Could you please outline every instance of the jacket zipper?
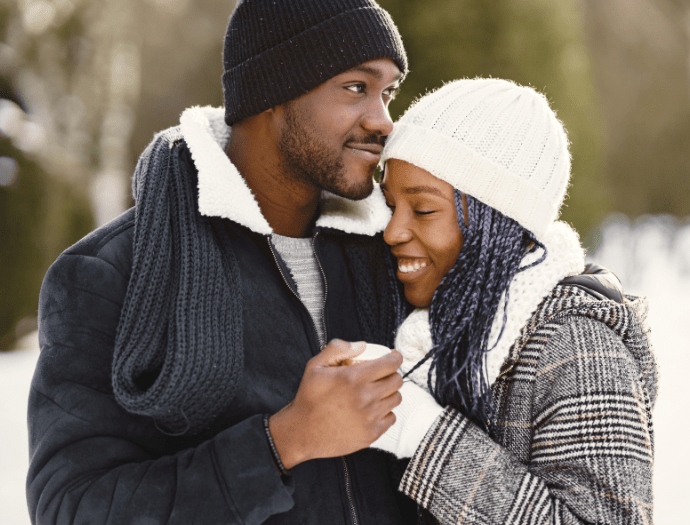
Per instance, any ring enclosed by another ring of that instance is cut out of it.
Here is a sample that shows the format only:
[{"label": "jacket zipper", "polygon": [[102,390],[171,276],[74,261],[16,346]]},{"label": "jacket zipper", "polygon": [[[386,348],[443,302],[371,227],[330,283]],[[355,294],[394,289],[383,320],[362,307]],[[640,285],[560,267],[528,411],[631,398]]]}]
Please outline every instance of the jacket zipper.
[{"label": "jacket zipper", "polygon": [[[290,285],[280,265],[273,246],[269,237],[267,237],[268,244],[276,265],[283,280],[287,287],[295,297],[303,306],[307,312],[312,323],[318,344],[321,345],[321,341],[319,339],[317,327],[306,306],[302,301],[298,294]],[[325,324],[325,308],[327,293],[327,284],[324,271],[318,258],[315,253],[314,244],[317,232],[312,240],[312,248],[320,270],[323,277],[324,287],[324,300],[323,298],[321,317],[323,321],[324,338],[327,342],[327,328]]]},{"label": "jacket zipper", "polygon": [[[324,336],[323,346],[325,346],[328,340],[327,333],[327,329],[325,315],[325,310],[328,293],[328,285],[325,273],[321,264],[320,260],[317,255],[315,246],[316,238],[320,232],[316,231],[312,239],[312,248],[314,256],[320,271],[322,275],[324,286],[324,295],[322,305],[322,313],[321,317]],[[317,336],[318,338],[318,331]]]},{"label": "jacket zipper", "polygon": [[351,480],[348,467],[346,457],[341,457],[342,462],[345,476],[345,484],[346,492],[350,508],[353,525],[359,525],[359,522],[354,502],[353,494],[352,493]]},{"label": "jacket zipper", "polygon": [[[346,494],[350,508],[353,525],[359,525],[359,521],[354,502],[354,497],[352,491],[351,477],[349,471],[346,458],[341,456],[344,474]],[[325,308],[328,292],[328,286],[326,276],[315,248],[316,239],[319,233],[317,230],[312,239],[312,245],[313,253],[323,277],[324,287],[324,295],[322,315],[324,333],[327,342],[327,329],[325,319]]]},{"label": "jacket zipper", "polygon": [[[353,525],[359,525],[359,522],[353,497],[351,479],[347,462],[346,457],[341,457],[344,473],[346,494],[350,508]],[[312,250],[323,278],[324,288],[324,296],[322,306],[322,313],[321,317],[323,322],[324,338],[324,343],[328,341],[327,332],[327,328],[325,320],[325,309],[328,292],[328,286],[326,276],[319,258],[316,253],[315,243],[319,232],[317,231],[312,238]],[[289,282],[283,272],[273,246],[269,237],[267,237],[269,248],[273,256],[275,263],[284,282],[288,288],[301,304],[306,307],[295,290],[290,286]],[[318,332],[313,318],[309,315],[313,327],[318,339]]]}]

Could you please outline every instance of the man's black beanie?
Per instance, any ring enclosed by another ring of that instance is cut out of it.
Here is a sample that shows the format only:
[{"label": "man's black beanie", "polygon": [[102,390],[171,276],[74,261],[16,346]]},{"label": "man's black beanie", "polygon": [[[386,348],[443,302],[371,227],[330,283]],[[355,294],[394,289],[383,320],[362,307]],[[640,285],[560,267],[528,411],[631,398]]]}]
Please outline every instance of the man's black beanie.
[{"label": "man's black beanie", "polygon": [[222,77],[225,102],[225,121],[229,125],[298,97],[333,77],[364,62],[380,58],[392,58],[404,75],[407,71],[407,59],[400,35],[389,14],[373,0],[239,0],[230,18],[224,41],[224,73]]}]

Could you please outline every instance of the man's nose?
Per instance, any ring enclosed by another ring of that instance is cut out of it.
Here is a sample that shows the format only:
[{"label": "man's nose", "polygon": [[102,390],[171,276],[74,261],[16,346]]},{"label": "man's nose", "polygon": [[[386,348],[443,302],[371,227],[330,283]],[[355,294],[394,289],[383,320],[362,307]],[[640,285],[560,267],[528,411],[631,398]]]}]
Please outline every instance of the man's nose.
[{"label": "man's nose", "polygon": [[387,103],[381,98],[377,100],[372,100],[370,104],[367,107],[367,111],[362,120],[362,127],[370,133],[373,133],[380,136],[387,136],[393,131],[393,122],[390,116]]}]

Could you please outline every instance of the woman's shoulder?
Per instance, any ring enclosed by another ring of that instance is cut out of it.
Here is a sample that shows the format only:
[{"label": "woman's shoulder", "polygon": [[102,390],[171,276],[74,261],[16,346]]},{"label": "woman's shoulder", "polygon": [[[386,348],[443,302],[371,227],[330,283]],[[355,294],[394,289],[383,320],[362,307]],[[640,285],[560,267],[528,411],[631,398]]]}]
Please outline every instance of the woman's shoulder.
[{"label": "woman's shoulder", "polygon": [[620,289],[620,295],[611,295],[605,296],[596,290],[589,287],[570,283],[566,280],[558,284],[540,305],[525,328],[532,331],[548,323],[564,324],[580,322],[576,319],[585,318],[602,323],[619,336],[626,339],[630,338],[630,332],[637,330],[645,332],[649,331],[647,324],[648,303],[645,297],[624,295]]},{"label": "woman's shoulder", "polygon": [[644,325],[643,331],[648,331],[646,324],[648,304],[645,298],[625,295],[621,283],[613,272],[593,264],[587,264],[582,273],[562,280],[546,295],[522,329],[520,338],[523,342],[546,323],[557,323],[572,317],[585,317],[600,320],[622,336],[629,324]]},{"label": "woman's shoulder", "polygon": [[644,297],[625,296],[625,302],[621,303],[606,298],[602,299],[577,286],[559,285],[545,301],[533,318],[530,331],[524,334],[524,345],[539,356],[536,375],[554,376],[559,373],[563,378],[569,368],[579,376],[587,376],[589,382],[603,386],[615,374],[626,374],[637,380],[641,380],[653,401],[656,396],[657,367],[650,339],[650,330],[647,320],[648,303]]}]

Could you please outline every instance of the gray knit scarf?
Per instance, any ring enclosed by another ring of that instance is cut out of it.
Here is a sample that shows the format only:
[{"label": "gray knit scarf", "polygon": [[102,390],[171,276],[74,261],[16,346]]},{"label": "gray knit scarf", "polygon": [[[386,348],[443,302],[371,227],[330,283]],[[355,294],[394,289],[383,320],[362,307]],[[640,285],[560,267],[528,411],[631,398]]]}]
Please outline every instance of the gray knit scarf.
[{"label": "gray knit scarf", "polygon": [[172,129],[158,135],[143,154],[136,167],[133,184],[136,203],[133,249],[133,267],[116,337],[112,371],[114,393],[118,402],[129,412],[153,418],[159,429],[168,434],[176,435],[197,433],[209,425],[233,396],[243,369],[242,318],[242,302],[239,268],[221,220],[201,216],[197,207],[195,171],[178,130]]}]

